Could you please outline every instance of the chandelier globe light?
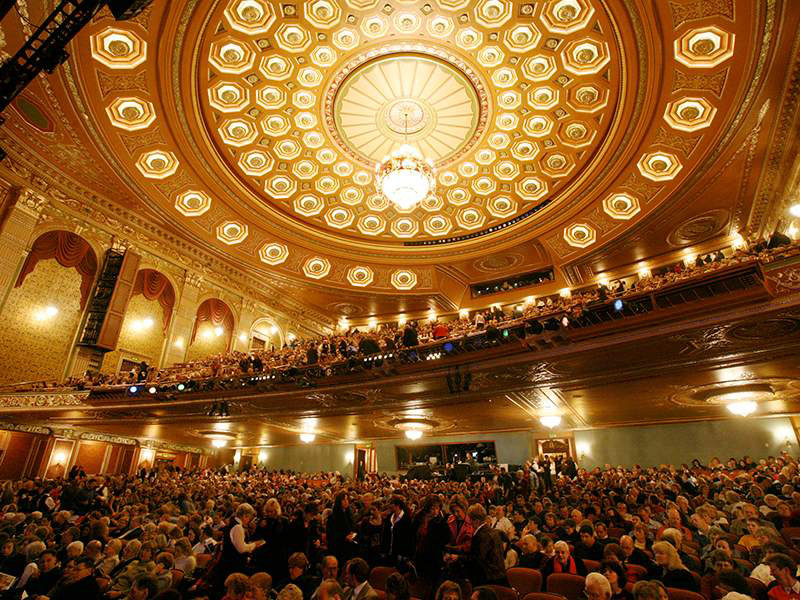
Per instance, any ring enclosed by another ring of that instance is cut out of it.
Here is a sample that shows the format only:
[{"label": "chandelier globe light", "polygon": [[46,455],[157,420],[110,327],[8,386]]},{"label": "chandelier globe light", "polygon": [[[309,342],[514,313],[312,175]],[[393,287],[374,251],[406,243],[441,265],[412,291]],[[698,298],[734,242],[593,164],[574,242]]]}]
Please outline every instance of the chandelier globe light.
[{"label": "chandelier globe light", "polygon": [[549,415],[540,417],[540,423],[546,427],[551,429],[560,425],[561,423],[561,416],[557,415]]},{"label": "chandelier globe light", "polygon": [[757,403],[751,400],[743,400],[728,403],[726,406],[730,412],[736,415],[744,417],[748,416],[757,410]]},{"label": "chandelier globe light", "polygon": [[405,434],[406,438],[412,440],[416,440],[421,439],[423,435],[423,431],[420,429],[406,429]]},{"label": "chandelier globe light", "polygon": [[412,208],[435,191],[435,171],[430,161],[426,161],[418,149],[408,144],[403,144],[383,160],[376,168],[376,187],[378,192],[402,210],[407,210]]},{"label": "chandelier globe light", "polygon": [[431,160],[426,160],[418,149],[408,143],[408,111],[403,113],[404,121],[404,143],[398,148],[385,157],[382,162],[376,165],[376,187],[378,194],[382,195],[402,210],[410,210],[435,191],[435,172]]}]

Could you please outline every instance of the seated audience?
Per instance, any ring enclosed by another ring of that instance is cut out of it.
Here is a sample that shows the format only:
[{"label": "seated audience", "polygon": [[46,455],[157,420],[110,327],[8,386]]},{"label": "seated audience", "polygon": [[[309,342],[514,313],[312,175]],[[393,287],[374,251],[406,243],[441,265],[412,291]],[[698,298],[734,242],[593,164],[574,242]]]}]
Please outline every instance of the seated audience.
[{"label": "seated audience", "polygon": [[656,564],[662,569],[657,578],[668,588],[676,588],[699,592],[699,587],[692,574],[683,564],[675,547],[668,542],[663,541],[653,544],[653,550]]},{"label": "seated audience", "polygon": [[[218,470],[144,469],[137,476],[117,475],[94,477],[75,469],[71,478],[12,482],[4,487],[0,529],[0,572],[16,577],[16,591],[37,599],[202,598],[272,599],[272,575],[265,567],[270,556],[237,551],[263,543],[277,552],[277,545],[313,548],[314,559],[300,551],[284,557],[290,574],[278,588],[281,600],[376,600],[378,593],[369,585],[370,567],[392,563],[391,544],[351,535],[376,513],[386,515],[379,532],[383,536],[409,518],[412,556],[396,563],[401,570],[386,582],[387,600],[408,600],[412,596],[457,600],[462,592],[457,584],[439,585],[442,581],[469,582],[478,598],[492,593],[487,584],[507,585],[505,561],[515,549],[518,565],[541,569],[544,581],[550,573],[587,574],[582,558],[603,557],[600,571],[586,578],[586,596],[600,600],[631,600],[625,587],[635,565],[645,567],[633,592],[638,599],[664,600],[664,587],[697,590],[712,600],[724,593],[750,593],[742,568],[769,586],[770,600],[800,600],[794,553],[800,551],[792,535],[784,540],[774,526],[791,527],[793,515],[800,514],[800,467],[786,452],[756,462],[749,459],[651,467],[580,469],[556,460],[556,477],[534,479],[494,468],[482,481],[453,481],[446,478],[410,482],[386,475],[368,474],[356,484],[340,474]],[[308,531],[328,531],[335,506],[343,540],[355,556],[344,567],[345,591],[336,580],[340,567],[327,536],[305,537]],[[302,513],[302,527],[256,529],[255,514],[295,514]],[[519,541],[503,552],[503,534],[487,517],[486,506],[504,507],[501,514],[512,523]],[[618,545],[610,540],[605,524],[625,532],[645,533],[644,549],[629,535],[621,534]],[[699,586],[683,555],[691,559],[697,551],[706,566]],[[81,509],[81,502],[62,502],[86,489],[106,490]],[[48,497],[60,504],[51,512],[37,510]],[[573,552],[568,543],[576,529],[581,537]],[[731,546],[750,534],[756,543]],[[752,568],[745,559],[762,558],[763,563]],[[783,520],[773,519],[784,502]],[[442,568],[427,571],[423,560]],[[665,526],[645,525],[646,517]],[[545,464],[536,457],[529,464]]]},{"label": "seated audience", "polygon": [[565,573],[586,576],[587,570],[581,558],[572,555],[568,543],[562,540],[554,544],[555,551],[555,555],[545,563],[542,569],[543,580],[546,581],[548,576],[554,573]]}]

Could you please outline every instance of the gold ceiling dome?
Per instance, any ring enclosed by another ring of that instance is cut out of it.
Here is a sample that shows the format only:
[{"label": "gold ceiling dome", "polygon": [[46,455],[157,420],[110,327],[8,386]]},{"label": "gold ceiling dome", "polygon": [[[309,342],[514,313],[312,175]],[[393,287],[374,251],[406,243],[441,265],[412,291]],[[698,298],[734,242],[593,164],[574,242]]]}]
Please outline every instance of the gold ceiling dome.
[{"label": "gold ceiling dome", "polygon": [[[205,124],[221,159],[266,207],[308,224],[375,241],[395,242],[458,237],[497,225],[536,209],[589,164],[613,123],[622,72],[619,48],[611,33],[611,19],[599,2],[564,0],[526,7],[526,18],[509,22],[516,9],[510,2],[464,2],[453,5],[407,2],[377,6],[327,0],[303,3],[301,12],[261,0],[231,0],[219,4],[201,32],[196,77]],[[376,195],[375,166],[407,143],[437,167],[436,189],[424,201],[405,206],[382,202]],[[282,16],[272,25],[267,15]]]},{"label": "gold ceiling dome", "polygon": [[[694,187],[734,135],[747,128],[745,114],[758,115],[756,86],[763,85],[760,45],[770,40],[751,35],[751,23],[768,23],[760,4],[737,3],[736,15],[716,3],[692,10],[676,2],[650,13],[625,0],[549,0],[522,2],[503,0],[314,0],[294,4],[264,0],[212,0],[194,3],[155,3],[137,19],[118,24],[102,12],[76,44],[69,88],[98,149],[134,196],[147,199],[148,215],[250,273],[358,292],[418,295],[445,293],[456,305],[468,282],[486,277],[470,265],[491,253],[520,255],[519,270],[568,265],[574,283],[593,276],[598,254],[663,210],[698,211],[692,198],[708,197]],[[411,207],[398,206],[377,191],[376,166],[406,142],[432,164],[432,192]],[[668,251],[669,230],[638,237],[635,253],[613,259],[621,264]],[[370,267],[371,278],[348,277],[356,267]]]}]

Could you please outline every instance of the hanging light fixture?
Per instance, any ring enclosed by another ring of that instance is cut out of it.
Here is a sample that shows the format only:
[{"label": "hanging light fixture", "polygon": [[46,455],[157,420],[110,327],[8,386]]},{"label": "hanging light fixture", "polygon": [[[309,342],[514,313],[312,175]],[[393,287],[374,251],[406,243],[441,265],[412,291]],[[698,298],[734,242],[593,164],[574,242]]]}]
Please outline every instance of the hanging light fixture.
[{"label": "hanging light fixture", "polygon": [[405,137],[404,144],[394,151],[376,166],[376,191],[401,209],[407,210],[415,206],[435,191],[435,173],[431,160],[425,160],[418,149],[408,144],[408,112],[403,114],[405,119]]},{"label": "hanging light fixture", "polygon": [[557,415],[552,415],[548,416],[544,416],[540,417],[540,421],[542,425],[551,429],[560,425],[561,421],[561,416]]},{"label": "hanging light fixture", "polygon": [[753,401],[744,400],[742,401],[737,401],[726,404],[727,409],[733,414],[744,417],[748,416],[754,412],[757,407],[757,403]]}]

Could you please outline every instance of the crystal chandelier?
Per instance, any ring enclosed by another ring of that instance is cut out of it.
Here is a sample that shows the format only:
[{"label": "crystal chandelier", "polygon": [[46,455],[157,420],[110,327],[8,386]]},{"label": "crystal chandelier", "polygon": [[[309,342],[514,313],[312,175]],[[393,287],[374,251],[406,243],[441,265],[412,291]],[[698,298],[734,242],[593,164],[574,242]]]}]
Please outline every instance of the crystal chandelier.
[{"label": "crystal chandelier", "polygon": [[406,113],[406,142],[376,166],[376,190],[402,210],[407,210],[415,206],[435,190],[435,172],[430,160],[426,161],[418,149],[407,143],[408,116]]}]

